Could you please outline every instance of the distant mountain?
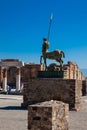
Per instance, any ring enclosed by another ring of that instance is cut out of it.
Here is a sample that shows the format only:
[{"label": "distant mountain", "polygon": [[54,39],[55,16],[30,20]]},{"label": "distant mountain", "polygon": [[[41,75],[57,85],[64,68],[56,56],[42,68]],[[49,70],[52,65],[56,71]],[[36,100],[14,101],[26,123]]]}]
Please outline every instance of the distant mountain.
[{"label": "distant mountain", "polygon": [[87,77],[87,69],[80,69],[84,76]]}]

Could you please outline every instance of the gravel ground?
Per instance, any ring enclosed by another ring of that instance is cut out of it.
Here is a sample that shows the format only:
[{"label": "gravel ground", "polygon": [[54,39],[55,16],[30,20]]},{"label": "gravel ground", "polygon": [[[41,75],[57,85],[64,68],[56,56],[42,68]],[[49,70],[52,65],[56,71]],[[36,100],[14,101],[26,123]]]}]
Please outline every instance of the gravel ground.
[{"label": "gravel ground", "polygon": [[24,97],[20,96],[18,96],[14,95],[16,96],[10,95],[0,95],[0,130],[27,130],[27,110],[25,110],[20,107],[22,102],[23,102],[22,99]]},{"label": "gravel ground", "polygon": [[[23,97],[22,96],[10,95],[0,95],[0,130],[27,130],[27,119],[28,111],[23,109],[20,107],[22,102],[23,102],[22,99]],[[83,105],[83,106],[82,110],[77,112],[75,111],[70,111],[69,114],[69,130],[87,130],[87,97],[85,96],[86,97],[82,97]]]},{"label": "gravel ground", "polygon": [[71,111],[69,113],[69,130],[87,130],[87,96],[83,96],[85,97],[82,97],[82,101],[83,105],[82,106],[82,110],[78,111],[79,112]]}]

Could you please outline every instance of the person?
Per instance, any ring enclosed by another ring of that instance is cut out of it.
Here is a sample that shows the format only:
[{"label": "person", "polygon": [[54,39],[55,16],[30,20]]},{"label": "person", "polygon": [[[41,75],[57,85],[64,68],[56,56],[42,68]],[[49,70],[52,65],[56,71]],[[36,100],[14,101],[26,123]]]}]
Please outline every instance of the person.
[{"label": "person", "polygon": [[10,93],[12,88],[10,87],[12,86],[7,85],[7,94],[9,94]]}]

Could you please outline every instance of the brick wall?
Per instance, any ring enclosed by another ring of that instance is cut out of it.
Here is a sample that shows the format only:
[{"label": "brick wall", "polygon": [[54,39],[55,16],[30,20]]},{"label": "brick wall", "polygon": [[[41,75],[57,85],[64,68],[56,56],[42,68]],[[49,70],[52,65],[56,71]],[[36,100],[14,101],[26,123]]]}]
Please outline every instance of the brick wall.
[{"label": "brick wall", "polygon": [[23,81],[26,81],[31,78],[36,78],[38,74],[38,70],[39,71],[43,70],[43,65],[37,64],[25,64],[24,68],[23,66],[22,68],[23,74],[22,72]]},{"label": "brick wall", "polygon": [[85,80],[85,77],[81,71],[78,66],[75,62],[71,62],[69,61],[68,63],[63,66],[65,74],[64,73],[64,78],[67,79],[74,79],[81,80]]},{"label": "brick wall", "polygon": [[29,104],[32,104],[38,102],[53,100],[58,100],[58,101],[60,100],[64,102],[69,104],[70,109],[74,109],[79,110],[81,109],[82,101],[81,103],[82,89],[82,81],[78,80],[70,80],[66,79],[50,78],[39,78],[35,79],[30,79],[26,82],[24,82],[24,89],[23,100],[23,104],[21,105],[26,106]]}]

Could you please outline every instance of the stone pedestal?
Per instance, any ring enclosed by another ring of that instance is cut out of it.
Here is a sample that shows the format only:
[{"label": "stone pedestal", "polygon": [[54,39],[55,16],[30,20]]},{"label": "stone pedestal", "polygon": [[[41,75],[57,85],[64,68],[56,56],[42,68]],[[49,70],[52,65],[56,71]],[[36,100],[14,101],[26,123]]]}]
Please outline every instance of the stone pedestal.
[{"label": "stone pedestal", "polygon": [[82,81],[80,80],[73,80],[67,79],[51,78],[37,78],[35,79],[31,79],[26,82],[24,82],[23,100],[23,102],[22,106],[28,106],[26,105],[31,104],[41,102],[52,100],[55,100],[62,101],[69,104],[70,111],[72,109],[73,109],[77,111],[81,109],[82,107],[82,99],[81,101],[82,93]]},{"label": "stone pedestal", "polygon": [[54,101],[47,101],[39,104],[31,105],[28,107],[28,130],[68,130],[68,120],[69,108],[68,104],[62,103],[64,102]]}]

